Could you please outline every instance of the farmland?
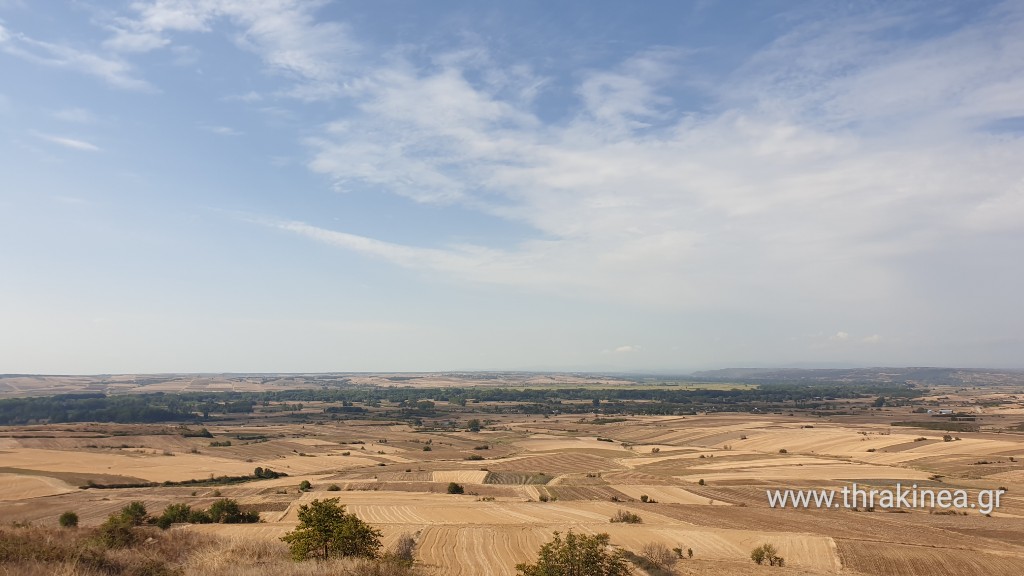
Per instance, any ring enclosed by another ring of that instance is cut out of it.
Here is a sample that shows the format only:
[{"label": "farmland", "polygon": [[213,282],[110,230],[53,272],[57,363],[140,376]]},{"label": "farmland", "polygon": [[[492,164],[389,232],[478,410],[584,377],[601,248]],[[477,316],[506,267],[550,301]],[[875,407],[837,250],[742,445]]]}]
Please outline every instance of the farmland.
[{"label": "farmland", "polygon": [[[128,502],[143,501],[151,512],[179,502],[200,509],[225,496],[260,514],[259,524],[177,524],[170,529],[198,537],[283,545],[276,539],[296,526],[298,507],[315,499],[336,498],[351,512],[382,531],[385,547],[404,534],[416,535],[416,566],[426,574],[513,575],[518,562],[529,562],[554,532],[608,533],[612,545],[637,555],[650,542],[694,552],[673,568],[679,574],[747,574],[760,569],[749,560],[750,550],[763,543],[773,544],[787,563],[777,574],[1019,574],[1024,560],[1024,389],[1015,383],[974,387],[935,386],[914,388],[886,403],[865,392],[840,398],[781,402],[740,398],[761,405],[741,412],[730,402],[716,407],[702,394],[721,394],[724,388],[672,392],[696,394],[702,410],[683,409],[685,396],[671,396],[673,414],[649,413],[643,387],[635,383],[616,398],[609,378],[597,379],[593,389],[612,399],[574,401],[587,394],[563,386],[580,380],[552,378],[565,398],[540,402],[532,391],[525,400],[490,399],[461,379],[457,391],[435,386],[449,380],[435,375],[426,386],[399,389],[403,399],[297,399],[258,400],[248,412],[219,411],[164,423],[32,422],[0,427],[0,524],[55,526],[61,512],[76,511],[82,527],[97,526]],[[768,506],[765,490],[800,488],[842,489],[853,484],[884,489],[898,482],[968,491],[1006,489],[999,508],[987,515],[972,511],[950,515],[934,509],[774,509]],[[927,426],[940,408],[968,416],[976,431],[950,433]],[[256,382],[277,390],[289,389],[283,382],[249,377],[245,394],[261,392]],[[217,385],[202,402],[237,402]],[[621,510],[641,517],[637,525],[608,521]],[[132,379],[120,378],[121,395],[142,398],[131,389]],[[254,477],[256,467],[285,475]],[[30,390],[23,377],[7,387]],[[751,394],[762,385],[747,385],[735,393]],[[448,494],[451,482],[462,486],[463,494]],[[66,387],[84,387],[82,379],[69,379]],[[373,395],[375,388],[359,387],[358,394]],[[909,420],[922,426],[891,426]]]}]

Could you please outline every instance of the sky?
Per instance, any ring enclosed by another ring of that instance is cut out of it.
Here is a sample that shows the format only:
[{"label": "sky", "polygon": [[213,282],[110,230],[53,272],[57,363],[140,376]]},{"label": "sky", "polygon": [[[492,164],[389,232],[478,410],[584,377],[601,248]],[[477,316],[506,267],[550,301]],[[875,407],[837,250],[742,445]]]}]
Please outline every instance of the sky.
[{"label": "sky", "polygon": [[264,372],[506,370],[675,372],[742,366],[879,366],[1024,368],[1024,2],[555,2],[240,0],[0,1],[0,373]]}]

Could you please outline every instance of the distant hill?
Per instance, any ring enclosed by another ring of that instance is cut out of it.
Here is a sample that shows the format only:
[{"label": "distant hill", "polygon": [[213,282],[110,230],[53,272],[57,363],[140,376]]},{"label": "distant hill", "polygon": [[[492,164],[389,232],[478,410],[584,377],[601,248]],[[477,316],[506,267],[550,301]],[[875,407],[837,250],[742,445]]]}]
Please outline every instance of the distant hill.
[{"label": "distant hill", "polygon": [[911,383],[929,385],[960,385],[964,386],[993,385],[1024,385],[1024,371],[1010,370],[946,368],[926,367],[877,367],[871,368],[828,369],[764,368],[734,368],[696,372],[689,375],[692,380],[762,383],[773,382],[886,382]]}]

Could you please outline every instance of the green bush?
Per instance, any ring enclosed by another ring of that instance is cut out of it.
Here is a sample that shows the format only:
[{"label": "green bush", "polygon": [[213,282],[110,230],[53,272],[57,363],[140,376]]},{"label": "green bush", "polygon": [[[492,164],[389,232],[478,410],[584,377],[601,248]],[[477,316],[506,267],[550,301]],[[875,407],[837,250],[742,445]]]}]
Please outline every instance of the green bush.
[{"label": "green bush", "polygon": [[618,510],[616,514],[610,519],[610,522],[615,523],[620,523],[637,524],[642,523],[642,518],[635,513],[622,510]]},{"label": "green bush", "polygon": [[520,564],[516,566],[518,576],[625,576],[631,573],[623,551],[609,552],[609,538],[608,534],[586,535],[577,535],[570,530],[563,539],[559,533],[555,532],[553,541],[545,544],[540,548],[538,560],[535,564]]},{"label": "green bush", "polygon": [[75,512],[71,511],[66,511],[60,515],[58,521],[60,526],[66,528],[70,528],[77,527],[79,522],[79,517]]},{"label": "green bush", "polygon": [[298,513],[299,523],[296,529],[284,535],[281,539],[288,543],[293,559],[298,561],[310,558],[327,561],[330,557],[349,556],[375,558],[381,546],[380,540],[381,532],[373,528],[351,513],[345,513],[345,505],[338,505],[338,498],[322,500],[314,500],[308,505],[300,505]]},{"label": "green bush", "polygon": [[464,488],[462,485],[455,482],[450,482],[447,488],[447,494],[464,494]]}]

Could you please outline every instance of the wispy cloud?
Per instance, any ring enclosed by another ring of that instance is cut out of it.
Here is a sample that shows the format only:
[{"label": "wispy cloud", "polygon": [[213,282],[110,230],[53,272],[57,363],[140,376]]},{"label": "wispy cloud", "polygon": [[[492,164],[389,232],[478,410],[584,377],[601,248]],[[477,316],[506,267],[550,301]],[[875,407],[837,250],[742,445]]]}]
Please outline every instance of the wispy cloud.
[{"label": "wispy cloud", "polygon": [[96,152],[101,150],[98,146],[86,141],[69,137],[52,135],[39,133],[35,133],[37,137],[48,142],[59,145],[64,147],[83,151]]},{"label": "wispy cloud", "polygon": [[14,33],[7,31],[0,25],[0,50],[12,55],[43,65],[58,68],[66,69],[100,78],[112,86],[123,89],[148,91],[154,89],[149,83],[136,77],[133,67],[121,58],[63,44],[37,40],[20,33]]},{"label": "wispy cloud", "polygon": [[200,127],[204,131],[223,136],[239,136],[244,134],[243,132],[227,126],[218,126],[204,125]]},{"label": "wispy cloud", "polygon": [[[749,65],[719,79],[727,94],[708,84],[709,104],[690,110],[667,89],[679,72],[674,56],[656,52],[638,55],[609,70],[593,70],[578,77],[579,113],[557,121],[543,120],[530,105],[486,84],[477,60],[436,58],[440,64],[426,68],[400,62],[365,77],[351,91],[361,113],[339,119],[307,142],[313,152],[309,167],[334,179],[339,189],[356,188],[400,195],[425,203],[454,203],[532,227],[538,238],[498,250],[480,246],[421,249],[303,228],[303,234],[414,268],[427,268],[454,277],[565,292],[587,287],[587,294],[673,307],[742,306],[752,293],[790,307],[866,303],[902,292],[907,297],[921,278],[910,277],[901,264],[910,255],[942,252],[949,243],[971,235],[981,243],[1002,241],[994,235],[1024,220],[1024,203],[1020,202],[1024,140],[989,133],[979,127],[996,118],[1024,115],[1024,100],[1003,97],[1024,74],[1024,37],[1011,32],[1024,24],[1020,10],[978,18],[959,29],[912,42],[897,40],[893,30],[906,22],[902,15],[882,15],[804,25],[751,58]],[[895,95],[920,93],[924,84],[948,96],[922,97],[920,107]],[[985,66],[943,66],[939,63],[986,62]],[[523,87],[534,84],[529,77],[518,80]]]},{"label": "wispy cloud", "polygon": [[171,46],[174,33],[211,33],[218,21],[225,20],[236,25],[241,31],[233,37],[236,45],[259,55],[269,69],[296,80],[296,84],[285,93],[299,98],[313,100],[336,96],[342,91],[341,73],[358,49],[346,24],[334,22],[318,22],[313,15],[323,2],[298,0],[277,0],[269,2],[251,2],[243,0],[213,0],[199,3],[185,0],[152,0],[132,3],[133,17],[117,17],[111,24],[113,34],[103,45],[110,50],[125,53],[147,52]]},{"label": "wispy cloud", "polygon": [[88,110],[83,108],[65,108],[51,112],[52,116],[57,119],[65,122],[81,124],[91,124],[96,123],[98,119],[95,114]]}]

